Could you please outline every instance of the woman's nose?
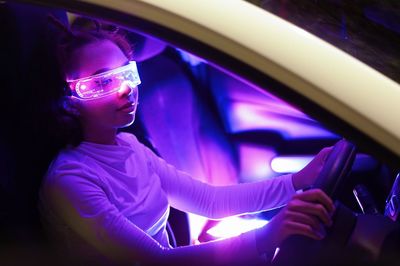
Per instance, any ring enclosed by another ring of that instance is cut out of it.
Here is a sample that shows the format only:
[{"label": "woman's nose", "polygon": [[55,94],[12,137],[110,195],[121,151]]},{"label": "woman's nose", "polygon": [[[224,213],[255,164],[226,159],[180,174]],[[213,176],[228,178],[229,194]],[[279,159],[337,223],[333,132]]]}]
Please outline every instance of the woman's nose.
[{"label": "woman's nose", "polygon": [[129,82],[124,82],[121,86],[119,90],[118,91],[118,96],[121,97],[128,97],[132,95],[134,91],[135,88],[128,83]]}]

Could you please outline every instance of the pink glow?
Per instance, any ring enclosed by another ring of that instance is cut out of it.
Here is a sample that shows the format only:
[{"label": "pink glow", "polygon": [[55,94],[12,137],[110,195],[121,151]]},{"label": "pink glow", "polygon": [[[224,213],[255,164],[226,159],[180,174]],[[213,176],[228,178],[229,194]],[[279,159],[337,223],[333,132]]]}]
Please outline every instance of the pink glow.
[{"label": "pink glow", "polygon": [[270,102],[262,105],[257,103],[241,102],[235,102],[231,104],[232,112],[228,112],[229,117],[228,117],[230,129],[233,132],[264,129],[277,131],[283,133],[285,137],[291,138],[320,137],[331,137],[336,135],[324,129],[318,124],[316,122],[290,106],[279,103]]},{"label": "pink glow", "polygon": [[276,155],[275,150],[268,149],[264,146],[258,145],[244,144],[239,145],[240,170],[240,182],[251,182],[264,179],[276,175],[270,166],[270,162]]}]

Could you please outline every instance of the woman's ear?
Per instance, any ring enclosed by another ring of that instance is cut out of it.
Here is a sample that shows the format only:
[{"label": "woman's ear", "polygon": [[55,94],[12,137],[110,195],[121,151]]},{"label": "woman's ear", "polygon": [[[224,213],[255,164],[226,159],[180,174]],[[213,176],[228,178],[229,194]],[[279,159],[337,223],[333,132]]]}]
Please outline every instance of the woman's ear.
[{"label": "woman's ear", "polygon": [[78,109],[79,104],[75,98],[71,96],[64,96],[63,99],[63,109],[68,113],[72,115],[79,116],[80,116],[79,107]]}]

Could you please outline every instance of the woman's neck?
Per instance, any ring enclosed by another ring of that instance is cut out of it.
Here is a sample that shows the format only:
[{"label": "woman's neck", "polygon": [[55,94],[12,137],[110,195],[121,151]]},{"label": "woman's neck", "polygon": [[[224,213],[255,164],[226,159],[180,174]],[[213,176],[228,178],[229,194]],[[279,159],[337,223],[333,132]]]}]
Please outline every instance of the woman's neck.
[{"label": "woman's neck", "polygon": [[115,145],[116,145],[116,141],[117,129],[98,129],[94,130],[92,129],[88,130],[86,127],[84,130],[84,141],[100,144]]}]

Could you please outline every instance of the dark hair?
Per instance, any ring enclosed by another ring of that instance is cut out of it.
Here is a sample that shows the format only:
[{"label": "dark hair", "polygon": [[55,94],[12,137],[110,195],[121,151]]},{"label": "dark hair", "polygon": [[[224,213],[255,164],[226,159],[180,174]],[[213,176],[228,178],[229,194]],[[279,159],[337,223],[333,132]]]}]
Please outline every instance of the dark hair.
[{"label": "dark hair", "polygon": [[[125,37],[125,32],[117,27],[109,23],[100,22],[91,18],[81,17],[76,18],[70,27],[67,26],[60,21],[53,17],[49,16],[50,23],[57,28],[55,49],[55,53],[58,63],[60,74],[64,79],[69,72],[74,68],[72,57],[73,53],[77,50],[87,45],[101,41],[108,40],[117,45],[128,59],[132,61],[133,51],[131,46]],[[59,98],[53,108],[53,112],[56,117],[57,123],[55,131],[61,147],[70,145],[75,146],[79,145],[83,139],[83,128],[77,115],[69,111],[68,104],[64,97],[69,91],[65,82],[64,88],[60,88],[63,92],[57,94]]]},{"label": "dark hair", "polygon": [[124,31],[109,23],[101,22],[93,19],[82,17],[77,17],[69,28],[57,20],[50,16],[52,22],[60,30],[60,34],[56,50],[57,58],[60,65],[61,71],[64,75],[73,67],[73,62],[71,62],[71,55],[77,50],[84,46],[104,40],[108,40],[117,45],[128,59],[132,60],[133,51],[131,46],[125,37]]}]

